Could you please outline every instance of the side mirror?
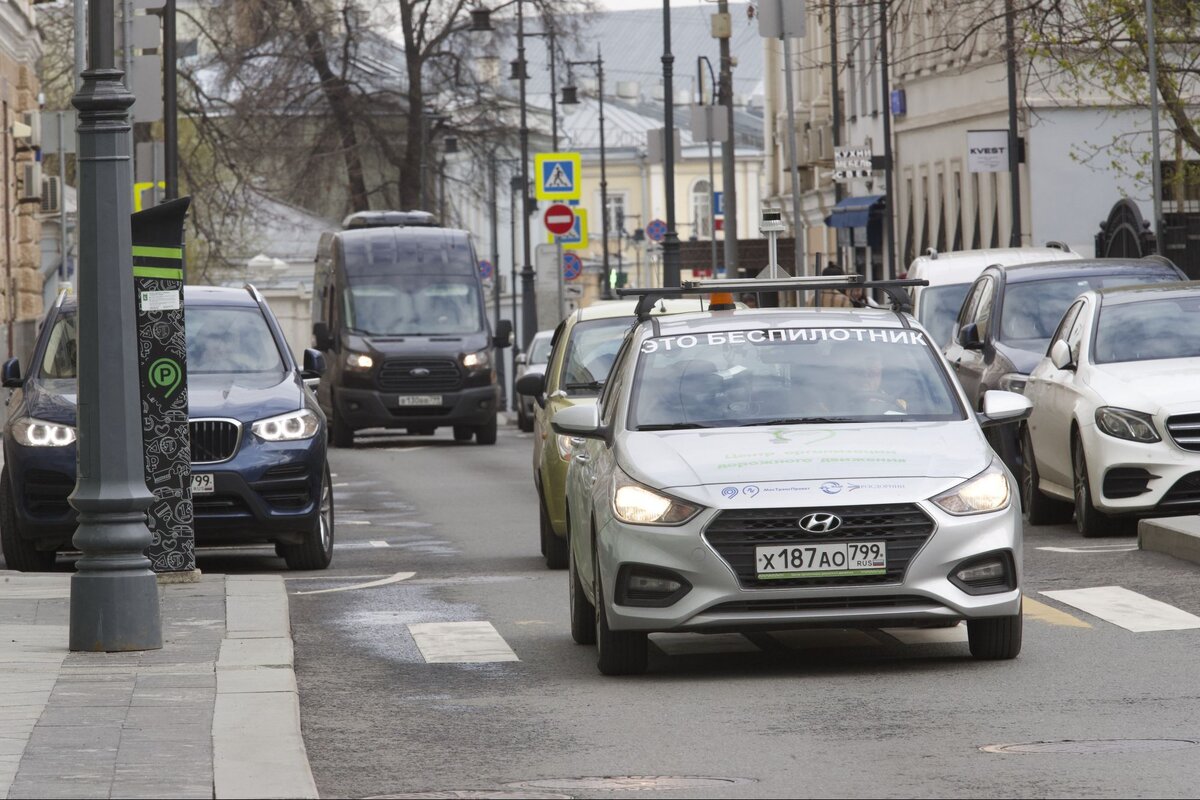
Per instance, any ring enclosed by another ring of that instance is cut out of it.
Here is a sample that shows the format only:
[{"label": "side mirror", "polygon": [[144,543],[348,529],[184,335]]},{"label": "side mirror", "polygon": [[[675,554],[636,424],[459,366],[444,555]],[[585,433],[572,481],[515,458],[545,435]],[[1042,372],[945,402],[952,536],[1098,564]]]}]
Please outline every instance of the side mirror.
[{"label": "side mirror", "polygon": [[318,322],[313,324],[313,334],[315,347],[319,350],[325,351],[334,349],[334,345],[328,324],[323,322]]},{"label": "side mirror", "polygon": [[1075,366],[1070,348],[1067,342],[1063,339],[1059,339],[1053,343],[1050,349],[1049,354],[1051,361],[1056,368],[1062,370],[1073,369]]},{"label": "side mirror", "polygon": [[978,329],[976,323],[968,323],[960,328],[957,337],[957,343],[963,348],[967,350],[981,350],[984,345],[979,335]]},{"label": "side mirror", "polygon": [[558,411],[551,419],[551,426],[556,433],[587,438],[602,439],[606,438],[606,432],[600,422],[600,414],[598,405],[589,403],[585,405],[575,405]]},{"label": "side mirror", "polygon": [[516,355],[515,360],[516,365],[525,365],[527,362],[527,354],[523,352]]},{"label": "side mirror", "polygon": [[990,390],[984,393],[982,413],[976,416],[979,424],[984,427],[989,427],[1018,421],[1028,418],[1032,409],[1032,402],[1023,395],[1013,392]]},{"label": "side mirror", "polygon": [[498,320],[496,327],[496,331],[493,337],[493,343],[496,348],[506,348],[511,346],[513,337],[513,323],[509,320]]},{"label": "side mirror", "polygon": [[541,406],[545,388],[545,375],[542,373],[532,373],[524,375],[517,380],[515,386],[517,393],[524,396],[533,396]]},{"label": "side mirror", "polygon": [[19,359],[14,357],[4,362],[0,379],[4,387],[9,388],[20,388],[23,384],[23,380],[21,374]]},{"label": "side mirror", "polygon": [[320,350],[310,348],[305,350],[303,356],[303,377],[308,378],[317,378],[324,374],[326,370],[326,363],[324,355]]}]

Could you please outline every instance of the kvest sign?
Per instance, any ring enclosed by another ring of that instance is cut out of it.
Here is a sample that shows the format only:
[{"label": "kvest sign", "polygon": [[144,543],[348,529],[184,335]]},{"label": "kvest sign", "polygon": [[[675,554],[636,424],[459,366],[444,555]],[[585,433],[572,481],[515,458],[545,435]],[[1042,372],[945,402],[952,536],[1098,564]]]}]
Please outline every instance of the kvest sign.
[{"label": "kvest sign", "polygon": [[968,172],[974,173],[985,172],[1007,172],[1009,168],[1008,143],[1008,130],[976,130],[967,132]]}]

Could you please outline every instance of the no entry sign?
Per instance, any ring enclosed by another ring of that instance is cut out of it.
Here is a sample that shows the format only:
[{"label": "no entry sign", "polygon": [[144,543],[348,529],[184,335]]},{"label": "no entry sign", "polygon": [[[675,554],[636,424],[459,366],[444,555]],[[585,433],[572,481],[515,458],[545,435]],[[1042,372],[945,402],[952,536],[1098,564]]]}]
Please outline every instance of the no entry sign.
[{"label": "no entry sign", "polygon": [[568,233],[574,228],[575,220],[575,215],[571,207],[565,204],[558,203],[550,206],[546,211],[544,217],[545,226],[550,233],[556,235],[564,235]]}]

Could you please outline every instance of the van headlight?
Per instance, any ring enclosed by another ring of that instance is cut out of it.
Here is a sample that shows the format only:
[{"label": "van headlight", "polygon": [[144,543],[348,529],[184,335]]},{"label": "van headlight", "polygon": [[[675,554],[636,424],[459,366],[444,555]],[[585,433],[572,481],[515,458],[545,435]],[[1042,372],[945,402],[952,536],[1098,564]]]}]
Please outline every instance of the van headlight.
[{"label": "van headlight", "polygon": [[1094,412],[1097,425],[1101,431],[1116,438],[1141,442],[1160,442],[1160,437],[1156,430],[1151,415],[1140,412],[1116,407],[1100,407]]},{"label": "van headlight", "polygon": [[354,352],[347,352],[346,361],[346,369],[353,371],[366,371],[371,369],[374,365],[373,359],[369,354]]},{"label": "van headlight", "polygon": [[665,495],[635,482],[618,471],[613,480],[612,495],[612,505],[614,514],[622,521],[634,524],[659,525],[675,525],[688,521],[700,511],[700,507]]},{"label": "van headlight", "polygon": [[309,439],[316,435],[320,427],[319,419],[316,414],[307,409],[297,411],[257,421],[251,427],[253,434],[263,441],[271,442],[290,441]]},{"label": "van headlight", "polygon": [[12,426],[12,435],[19,444],[28,447],[61,447],[70,445],[76,441],[76,431],[74,427],[26,417],[16,421]]},{"label": "van headlight", "polygon": [[1010,494],[1008,479],[998,461],[994,459],[984,471],[947,492],[932,498],[932,502],[945,511],[954,515],[967,515],[992,512],[1005,508],[1009,504]]},{"label": "van headlight", "polygon": [[490,354],[487,348],[476,352],[465,354],[462,358],[463,366],[469,369],[482,369],[490,366]]}]

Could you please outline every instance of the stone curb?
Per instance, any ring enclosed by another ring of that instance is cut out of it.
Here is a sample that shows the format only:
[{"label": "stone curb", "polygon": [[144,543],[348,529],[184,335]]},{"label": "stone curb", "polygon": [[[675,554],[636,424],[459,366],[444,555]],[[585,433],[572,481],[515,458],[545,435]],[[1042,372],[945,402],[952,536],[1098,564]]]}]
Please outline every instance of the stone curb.
[{"label": "stone curb", "polygon": [[1160,552],[1182,560],[1200,564],[1200,519],[1192,517],[1149,519],[1140,521],[1138,528],[1138,549]]}]

